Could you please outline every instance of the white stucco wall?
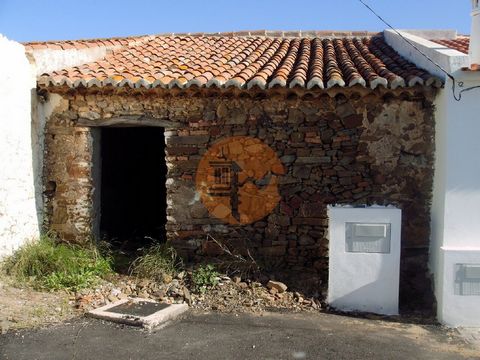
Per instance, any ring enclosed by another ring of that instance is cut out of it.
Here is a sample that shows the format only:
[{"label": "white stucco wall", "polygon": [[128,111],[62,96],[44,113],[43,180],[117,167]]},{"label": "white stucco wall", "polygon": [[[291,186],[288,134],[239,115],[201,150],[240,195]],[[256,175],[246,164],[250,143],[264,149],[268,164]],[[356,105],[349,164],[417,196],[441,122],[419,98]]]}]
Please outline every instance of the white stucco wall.
[{"label": "white stucco wall", "polygon": [[445,212],[446,176],[446,166],[445,159],[447,155],[447,93],[442,89],[438,94],[435,103],[435,155],[434,176],[433,193],[431,211],[431,228],[430,251],[430,257],[429,262],[430,266],[430,270],[434,275],[434,290],[437,300],[437,307],[442,306],[438,303],[442,300],[437,290],[442,288],[440,272],[442,268],[439,264],[440,258],[440,249],[443,244],[444,234]]},{"label": "white stucco wall", "polygon": [[[404,40],[392,31],[386,31],[385,36],[388,43],[403,56],[420,67],[443,78],[445,82],[444,88],[439,90],[435,103],[436,134],[435,139],[435,166],[433,196],[431,211],[432,234],[430,252],[430,269],[434,276],[435,292],[437,303],[437,312],[439,320],[450,326],[480,326],[480,296],[462,296],[454,294],[455,265],[460,263],[469,264],[480,264],[480,143],[479,139],[480,129],[480,88],[463,93],[461,101],[455,101],[452,90],[452,80]],[[463,88],[456,87],[457,97],[460,90],[480,85],[480,73],[461,70],[469,65],[469,59],[467,55],[437,44],[411,33],[403,32],[404,36],[434,61],[455,77],[457,82],[463,82]],[[428,38],[434,38],[430,33]]]},{"label": "white stucco wall", "polygon": [[[445,213],[444,240],[442,246],[447,247],[476,247],[480,248],[480,143],[479,139],[480,129],[480,88],[463,94],[462,100],[457,102],[452,96],[451,85],[451,80],[447,81],[442,98],[437,99],[437,103],[441,102],[446,105],[446,112],[445,127],[447,152],[444,154],[443,163],[446,168],[444,176],[445,186]],[[457,80],[464,82],[464,88],[480,86],[480,73],[460,71],[454,74]]]},{"label": "white stucco wall", "polygon": [[36,86],[35,74],[25,54],[24,48],[21,44],[11,41],[0,35],[0,98],[0,162],[1,166],[0,175],[0,257],[9,253],[20,245],[23,241],[37,237],[39,232],[34,182],[34,167],[32,153],[31,112],[32,102],[32,91]]},{"label": "white stucco wall", "polygon": [[[480,142],[477,137],[480,132],[480,89],[464,93],[460,102],[456,101],[452,94],[452,82],[449,78],[436,100],[436,165],[434,181],[434,197],[432,205],[432,225],[431,268],[435,278],[435,289],[438,317],[441,322],[450,326],[480,326],[480,296],[460,296],[454,294],[455,265],[459,263],[472,264],[480,264]],[[464,82],[464,88],[480,85],[480,74],[461,71],[454,73],[455,78]]]},{"label": "white stucco wall", "polygon": [[24,46],[0,35],[0,96],[0,163],[3,167],[0,171],[0,258],[9,254],[26,241],[39,238],[43,218],[43,186],[42,179],[44,144],[44,125],[55,108],[66,104],[59,95],[51,94],[45,99],[38,97],[36,91],[36,77],[44,73],[97,60],[103,57],[110,48],[103,46],[92,48],[64,50],[42,49],[31,51],[26,55]]}]

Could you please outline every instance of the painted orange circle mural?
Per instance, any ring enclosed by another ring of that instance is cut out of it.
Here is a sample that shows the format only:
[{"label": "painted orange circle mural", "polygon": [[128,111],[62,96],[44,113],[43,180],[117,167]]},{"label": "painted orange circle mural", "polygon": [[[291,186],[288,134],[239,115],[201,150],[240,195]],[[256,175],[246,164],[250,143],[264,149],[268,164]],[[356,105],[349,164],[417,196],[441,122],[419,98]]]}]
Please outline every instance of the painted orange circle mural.
[{"label": "painted orange circle mural", "polygon": [[278,188],[278,177],[284,174],[284,167],[274,151],[260,140],[255,138],[243,136],[225,138],[214,144],[202,158],[198,167],[196,177],[196,187],[204,204],[212,216],[231,224],[248,224],[261,219],[270,213],[276,206],[280,199]]}]

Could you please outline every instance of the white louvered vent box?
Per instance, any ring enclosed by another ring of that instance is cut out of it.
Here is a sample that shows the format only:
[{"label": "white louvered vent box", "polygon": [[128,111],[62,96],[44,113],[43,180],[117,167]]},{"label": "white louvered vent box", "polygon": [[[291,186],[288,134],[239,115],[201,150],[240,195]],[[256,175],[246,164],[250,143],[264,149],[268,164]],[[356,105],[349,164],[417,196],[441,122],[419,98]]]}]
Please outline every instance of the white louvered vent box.
[{"label": "white louvered vent box", "polygon": [[438,317],[439,321],[449,326],[454,327],[460,326],[467,327],[480,327],[480,248],[470,247],[440,247],[440,254],[439,263],[442,271],[439,273],[437,281]]},{"label": "white louvered vent box", "polygon": [[362,208],[344,207],[329,207],[329,247],[330,251],[328,300],[331,306],[344,311],[362,311],[383,314],[398,314],[399,275],[401,224],[401,210],[389,207],[366,207]]},{"label": "white louvered vent box", "polygon": [[455,295],[466,296],[480,296],[480,264],[455,264]]},{"label": "white louvered vent box", "polygon": [[374,223],[350,223],[346,223],[346,252],[375,253],[390,253],[390,232],[391,224],[387,223],[380,224]]}]

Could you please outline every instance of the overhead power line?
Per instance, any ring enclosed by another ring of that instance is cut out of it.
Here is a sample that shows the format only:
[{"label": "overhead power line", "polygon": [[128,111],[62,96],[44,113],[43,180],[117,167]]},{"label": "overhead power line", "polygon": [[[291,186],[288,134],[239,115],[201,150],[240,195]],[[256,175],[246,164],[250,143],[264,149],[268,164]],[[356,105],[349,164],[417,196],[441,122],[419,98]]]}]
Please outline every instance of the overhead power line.
[{"label": "overhead power line", "polygon": [[405,37],[395,28],[388,22],[376,11],[363,0],[357,0],[365,7],[381,21],[389,28],[395,32],[396,34],[413,48],[430,62],[448,77],[452,80],[452,90],[453,96],[456,101],[461,101],[463,93],[469,91],[480,88],[480,86],[476,86],[460,90],[457,96],[456,91],[457,82],[458,83],[458,87],[463,88],[464,84],[462,81],[458,82],[452,74],[451,74],[420,49],[415,44]]}]

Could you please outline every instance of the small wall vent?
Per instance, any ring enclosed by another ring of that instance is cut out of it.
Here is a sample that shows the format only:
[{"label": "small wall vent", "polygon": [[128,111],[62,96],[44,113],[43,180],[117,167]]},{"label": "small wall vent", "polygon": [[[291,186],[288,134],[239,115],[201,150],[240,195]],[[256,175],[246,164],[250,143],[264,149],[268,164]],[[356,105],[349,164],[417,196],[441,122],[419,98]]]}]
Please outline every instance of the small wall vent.
[{"label": "small wall vent", "polygon": [[480,296],[480,264],[455,264],[455,295],[466,296]]},{"label": "small wall vent", "polygon": [[368,253],[382,253],[386,254],[390,253],[391,231],[391,224],[387,223],[356,223],[346,222],[346,242],[345,244],[347,252]]}]

